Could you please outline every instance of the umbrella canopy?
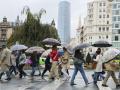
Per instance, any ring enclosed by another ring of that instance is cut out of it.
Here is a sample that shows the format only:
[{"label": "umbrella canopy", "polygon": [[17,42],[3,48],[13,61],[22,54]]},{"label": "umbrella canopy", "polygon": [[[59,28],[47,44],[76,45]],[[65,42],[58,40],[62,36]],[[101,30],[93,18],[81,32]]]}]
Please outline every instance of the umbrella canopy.
[{"label": "umbrella canopy", "polygon": [[107,50],[103,55],[103,62],[108,62],[113,59],[118,55],[120,54],[120,50],[112,48],[112,49]]},{"label": "umbrella canopy", "polygon": [[97,41],[91,46],[98,47],[111,47],[113,45],[108,42],[103,40],[99,40],[101,41]]},{"label": "umbrella canopy", "polygon": [[31,47],[24,52],[28,53],[32,53],[36,51],[38,53],[43,53],[45,51],[42,47],[34,46],[35,47]]},{"label": "umbrella canopy", "polygon": [[81,44],[80,44],[74,47],[73,50],[74,51],[78,49],[81,49],[86,48],[90,46],[91,45],[87,43],[83,43]]},{"label": "umbrella canopy", "polygon": [[24,45],[14,45],[11,47],[11,51],[22,50],[29,48],[28,47]]},{"label": "umbrella canopy", "polygon": [[44,43],[42,44],[51,45],[55,45],[60,46],[62,44],[56,39],[51,38],[47,38],[42,41]]},{"label": "umbrella canopy", "polygon": [[45,51],[44,51],[41,56],[42,57],[47,57],[50,53],[52,50],[53,49],[49,49]]}]

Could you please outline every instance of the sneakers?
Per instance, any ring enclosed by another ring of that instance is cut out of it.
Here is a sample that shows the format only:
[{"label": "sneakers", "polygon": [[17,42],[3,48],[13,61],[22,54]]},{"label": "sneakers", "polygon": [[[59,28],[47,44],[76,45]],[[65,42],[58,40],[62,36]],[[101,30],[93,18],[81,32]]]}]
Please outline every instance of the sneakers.
[{"label": "sneakers", "polygon": [[7,78],[4,80],[10,81],[11,79],[12,78]]},{"label": "sneakers", "polygon": [[104,84],[101,85],[104,87],[108,87],[108,85]]}]

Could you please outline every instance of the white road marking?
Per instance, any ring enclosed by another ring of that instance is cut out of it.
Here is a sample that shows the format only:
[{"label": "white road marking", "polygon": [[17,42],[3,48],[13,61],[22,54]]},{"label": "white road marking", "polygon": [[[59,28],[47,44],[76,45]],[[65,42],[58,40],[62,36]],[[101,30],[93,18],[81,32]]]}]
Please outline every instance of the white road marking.
[{"label": "white road marking", "polygon": [[54,81],[50,83],[51,84],[46,85],[42,88],[39,90],[55,90],[65,82],[66,81]]},{"label": "white road marking", "polygon": [[99,90],[113,90],[109,87],[103,87],[102,85],[102,81],[98,81],[97,85],[98,85]]}]

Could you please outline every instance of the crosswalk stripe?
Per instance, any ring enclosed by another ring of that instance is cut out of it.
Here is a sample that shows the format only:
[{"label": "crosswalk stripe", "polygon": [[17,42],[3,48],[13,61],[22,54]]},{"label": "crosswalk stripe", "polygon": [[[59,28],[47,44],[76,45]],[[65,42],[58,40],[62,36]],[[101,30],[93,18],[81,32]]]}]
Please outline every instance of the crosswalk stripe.
[{"label": "crosswalk stripe", "polygon": [[103,87],[102,85],[102,81],[98,81],[97,84],[97,85],[99,89],[100,90],[113,90],[109,87]]},{"label": "crosswalk stripe", "polygon": [[58,86],[60,86],[66,81],[55,81],[51,82],[51,83],[46,85],[42,88],[39,90],[56,90],[56,89],[60,87]]}]

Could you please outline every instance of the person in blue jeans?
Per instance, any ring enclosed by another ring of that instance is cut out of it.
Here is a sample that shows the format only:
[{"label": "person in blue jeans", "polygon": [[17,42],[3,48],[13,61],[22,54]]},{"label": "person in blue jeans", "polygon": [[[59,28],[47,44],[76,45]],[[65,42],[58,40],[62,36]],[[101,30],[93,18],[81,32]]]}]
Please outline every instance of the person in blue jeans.
[{"label": "person in blue jeans", "polygon": [[83,78],[86,85],[87,87],[88,83],[89,85],[88,80],[84,71],[83,67],[84,59],[83,60],[84,56],[81,51],[82,50],[77,50],[76,49],[75,54],[73,58],[74,68],[75,66],[74,71],[74,72],[71,79],[71,83],[69,84],[74,85],[76,85],[74,82],[76,76],[78,72],[79,70]]}]

